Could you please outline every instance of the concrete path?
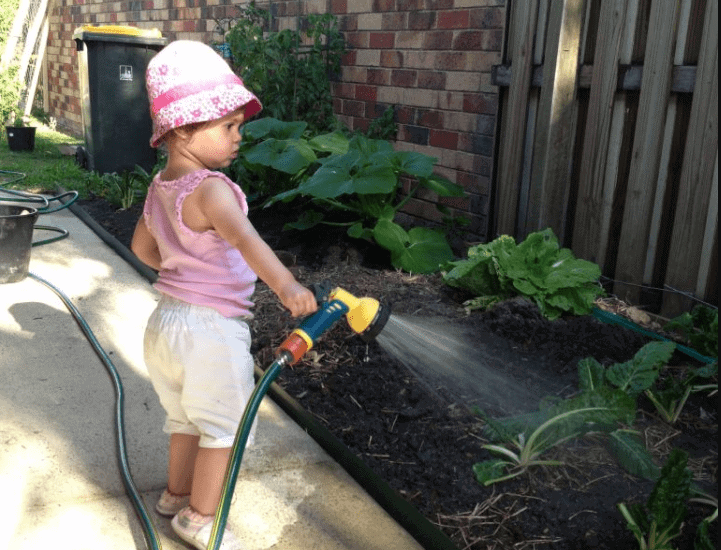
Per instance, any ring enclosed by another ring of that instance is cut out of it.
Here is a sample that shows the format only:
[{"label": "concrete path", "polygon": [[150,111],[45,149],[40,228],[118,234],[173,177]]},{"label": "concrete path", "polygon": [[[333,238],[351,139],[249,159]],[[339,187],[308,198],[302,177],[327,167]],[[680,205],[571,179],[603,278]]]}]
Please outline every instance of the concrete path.
[{"label": "concrete path", "polygon": [[[108,373],[62,302],[52,291],[32,278],[0,286],[0,492],[0,550],[41,550],[49,547],[85,550],[146,548],[140,523],[125,493],[118,468],[114,422],[115,393]],[[258,416],[257,444],[246,452],[228,523],[250,550],[421,550],[421,546],[366,494],[361,487],[267,397]],[[33,248],[30,271],[54,284],[74,302],[117,368],[124,384],[126,436],[131,472],[162,538],[163,549],[188,549],[171,531],[169,521],[154,513],[154,505],[165,483],[167,436],[161,432],[164,414],[150,384],[142,359],[142,338],[145,322],[158,300],[149,284],[68,210],[40,217],[39,224],[67,228],[71,237],[57,243]],[[47,236],[35,230],[35,241]]]}]

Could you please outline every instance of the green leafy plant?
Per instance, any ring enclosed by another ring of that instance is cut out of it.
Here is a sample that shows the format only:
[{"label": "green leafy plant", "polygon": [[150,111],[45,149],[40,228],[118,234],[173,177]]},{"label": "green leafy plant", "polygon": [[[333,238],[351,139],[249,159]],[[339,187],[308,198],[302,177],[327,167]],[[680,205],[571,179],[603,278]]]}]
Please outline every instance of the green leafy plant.
[{"label": "green leafy plant", "polygon": [[[247,123],[244,128],[244,142],[232,167],[231,177],[262,195],[275,191],[266,204],[303,198],[307,203],[300,218],[286,224],[286,229],[305,230],[320,224],[345,227],[349,236],[374,242],[391,252],[391,261],[395,267],[413,272],[436,272],[441,265],[454,257],[444,232],[423,227],[405,229],[394,221],[397,212],[423,187],[441,196],[462,196],[462,188],[433,173],[436,159],[420,153],[394,150],[390,142],[370,139],[360,134],[349,137],[338,131],[309,137],[305,122],[283,122],[270,117]],[[410,191],[404,195],[400,192],[402,176],[413,180]]]},{"label": "green leafy plant", "polygon": [[686,312],[674,318],[665,325],[664,329],[668,331],[679,331],[688,345],[697,351],[709,357],[718,357],[718,310],[704,305],[698,305],[690,312]]},{"label": "green leafy plant", "polygon": [[685,452],[678,449],[673,449],[662,469],[658,480],[648,500],[645,505],[619,503],[618,508],[626,521],[629,528],[638,542],[640,550],[672,550],[671,541],[680,535],[683,521],[687,512],[686,503],[689,495],[692,475],[687,466],[688,456]]},{"label": "green leafy plant", "polygon": [[286,121],[304,120],[314,132],[328,131],[334,127],[333,102],[330,89],[331,77],[339,73],[341,56],[345,53],[344,42],[335,17],[330,14],[309,14],[300,29],[294,31],[287,29],[277,32],[269,31],[270,12],[256,7],[255,2],[251,3],[240,10],[240,16],[226,36],[235,70],[243,79],[246,86],[261,97],[266,115]]},{"label": "green leafy plant", "polygon": [[548,229],[530,234],[522,243],[517,245],[514,239],[508,235],[501,236],[490,243],[477,245],[468,249],[468,259],[451,262],[444,267],[449,271],[444,275],[444,282],[450,286],[470,291],[475,297],[464,304],[470,309],[486,308],[495,303],[516,295],[524,296],[534,301],[544,316],[552,320],[566,312],[578,315],[588,314],[592,310],[595,299],[604,292],[598,282],[601,273],[598,265],[575,257],[569,249],[560,248],[557,239],[552,230]]},{"label": "green leafy plant", "polygon": [[473,470],[477,480],[487,486],[519,476],[533,466],[560,466],[562,462],[555,460],[541,460],[540,455],[549,449],[615,419],[616,414],[610,407],[585,407],[559,411],[558,405],[549,414],[550,418],[530,431],[532,424],[526,425],[524,429],[513,435],[509,426],[486,417],[487,425],[496,436],[502,439],[514,449],[494,444],[485,444],[484,448],[505,458],[474,463]]},{"label": "green leafy plant", "polygon": [[132,171],[125,171],[121,174],[113,173],[104,174],[101,179],[107,190],[105,196],[108,201],[118,206],[122,209],[128,209],[139,200],[143,200],[147,193],[148,188],[155,172],[151,176],[141,167],[137,164]]},{"label": "green leafy plant", "polygon": [[17,116],[18,108],[18,103],[20,100],[20,95],[23,85],[17,78],[17,74],[19,69],[18,65],[14,63],[0,70],[0,119],[4,124],[13,123],[13,119],[22,118]]},{"label": "green leafy plant", "polygon": [[[512,478],[526,471],[532,465],[560,465],[555,461],[540,460],[540,455],[547,450],[568,440],[590,432],[607,434],[610,449],[629,473],[651,480],[658,479],[659,470],[636,432],[619,426],[631,424],[635,419],[637,394],[653,385],[660,368],[672,355],[675,344],[667,342],[651,342],[640,349],[630,361],[613,365],[607,368],[591,357],[579,361],[578,368],[580,393],[574,397],[550,403],[544,403],[536,413],[502,419],[492,419],[478,411],[486,421],[492,444],[483,447],[506,458],[479,462],[473,468],[477,480],[487,485]],[[499,441],[507,445],[501,446],[494,443]]]},{"label": "green leafy plant", "polygon": [[[348,236],[371,240],[390,251],[392,265],[410,272],[425,273],[437,271],[441,265],[453,258],[453,253],[442,231],[416,226],[408,231],[394,221],[397,213],[421,188],[426,188],[441,196],[462,196],[462,188],[432,173],[437,159],[411,151],[395,151],[388,141],[370,139],[362,135],[355,135],[347,141],[347,148],[342,134],[334,134],[332,142],[334,149],[329,156],[319,160],[320,167],[293,189],[276,195],[271,201],[288,200],[301,196],[309,200],[309,207],[298,222],[288,224],[288,228],[307,229],[320,223],[347,227]],[[415,182],[408,193],[401,195],[401,179],[404,175]]]},{"label": "green leafy plant", "polygon": [[391,106],[386,109],[382,115],[371,122],[366,133],[367,136],[374,139],[389,140],[394,140],[397,134],[398,129],[395,117],[395,108]]}]

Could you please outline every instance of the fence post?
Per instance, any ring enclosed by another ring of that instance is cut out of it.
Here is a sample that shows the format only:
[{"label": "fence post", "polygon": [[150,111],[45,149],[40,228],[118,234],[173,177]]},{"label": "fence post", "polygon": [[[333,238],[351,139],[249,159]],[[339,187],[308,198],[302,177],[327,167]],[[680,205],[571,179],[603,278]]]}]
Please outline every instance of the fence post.
[{"label": "fence post", "polygon": [[679,2],[656,2],[651,7],[647,43],[639,103],[639,108],[634,137],[615,275],[615,279],[634,283],[628,286],[618,282],[614,287],[614,293],[623,299],[638,304],[646,259],[646,251],[649,246],[650,224],[659,172],[661,147],[670,97],[671,81],[679,11]]},{"label": "fence post", "polygon": [[[687,135],[667,269],[665,282],[669,287],[691,293],[704,284],[698,280],[702,258],[702,243],[713,239],[703,237],[707,231],[707,219],[717,229],[717,209],[716,220],[709,220],[709,202],[715,179],[717,186],[718,126],[718,1],[712,0],[707,3],[702,43]],[[675,316],[689,307],[680,294],[665,293],[662,308],[662,315]]]},{"label": "fence post", "polygon": [[512,3],[508,8],[512,10],[511,25],[514,34],[510,37],[511,51],[512,71],[507,104],[505,110],[509,115],[501,135],[502,144],[499,153],[497,226],[496,230],[498,234],[514,235],[516,227],[519,183],[523,158],[524,141],[527,113],[527,103],[532,73],[533,48],[539,0],[523,0]]},{"label": "fence post", "polygon": [[634,21],[627,22],[627,0],[608,0],[601,4],[595,49],[588,112],[586,122],[576,204],[574,231],[572,249],[577,256],[604,266],[609,237],[608,232],[614,197],[616,174],[612,173],[609,161],[613,115],[615,110],[619,63],[621,62],[624,35],[629,36],[628,27],[633,28]]}]

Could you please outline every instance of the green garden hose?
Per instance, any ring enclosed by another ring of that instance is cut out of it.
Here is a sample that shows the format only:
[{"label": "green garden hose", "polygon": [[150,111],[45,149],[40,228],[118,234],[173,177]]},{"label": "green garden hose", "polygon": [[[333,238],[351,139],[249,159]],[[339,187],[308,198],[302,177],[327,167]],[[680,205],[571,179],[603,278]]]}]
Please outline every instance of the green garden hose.
[{"label": "green garden hose", "polygon": [[[61,299],[80,327],[89,342],[102,361],[112,380],[116,392],[115,415],[118,459],[122,478],[127,493],[141,521],[147,546],[153,550],[161,550],[162,546],[157,532],[135,485],[130,472],[125,439],[124,406],[124,392],[122,382],[117,370],[100,344],[87,323],[70,299],[59,289],[46,280],[33,273],[28,273],[28,276],[49,288]],[[7,189],[0,185],[0,190],[12,196],[9,198],[0,196],[0,202],[4,201],[37,205],[38,214],[48,214],[70,207],[78,198],[78,191],[68,191],[49,198],[37,194]],[[65,238],[70,234],[66,229],[36,224],[34,228],[59,233],[56,236],[31,243],[33,247],[53,243]],[[0,174],[9,174],[15,177],[3,183],[6,185],[22,180],[26,175],[16,172],[0,171]],[[50,202],[59,201],[59,206],[51,209]]]},{"label": "green garden hose", "polygon": [[130,473],[125,437],[124,408],[124,392],[122,383],[117,370],[100,344],[87,323],[70,299],[56,287],[44,279],[32,273],[28,273],[30,277],[43,284],[53,291],[60,298],[71,313],[95,351],[101,359],[113,382],[116,395],[115,414],[117,445],[119,464],[124,485],[127,493],[143,525],[145,539],[148,547],[154,550],[158,550],[162,548],[160,540],[154,525],[141,498]]}]

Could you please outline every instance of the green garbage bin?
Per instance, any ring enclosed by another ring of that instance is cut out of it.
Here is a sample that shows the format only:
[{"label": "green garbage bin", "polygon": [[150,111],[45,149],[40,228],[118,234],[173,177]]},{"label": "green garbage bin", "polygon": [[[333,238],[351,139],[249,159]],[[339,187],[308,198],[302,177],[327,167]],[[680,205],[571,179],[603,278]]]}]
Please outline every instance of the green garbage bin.
[{"label": "green garbage bin", "polygon": [[155,150],[148,144],[153,131],[145,83],[145,71],[150,60],[167,42],[156,29],[151,30],[120,26],[87,26],[76,29],[73,35],[78,52],[85,149],[77,157],[89,169],[103,174],[133,170],[137,164],[150,172],[155,162]]}]

